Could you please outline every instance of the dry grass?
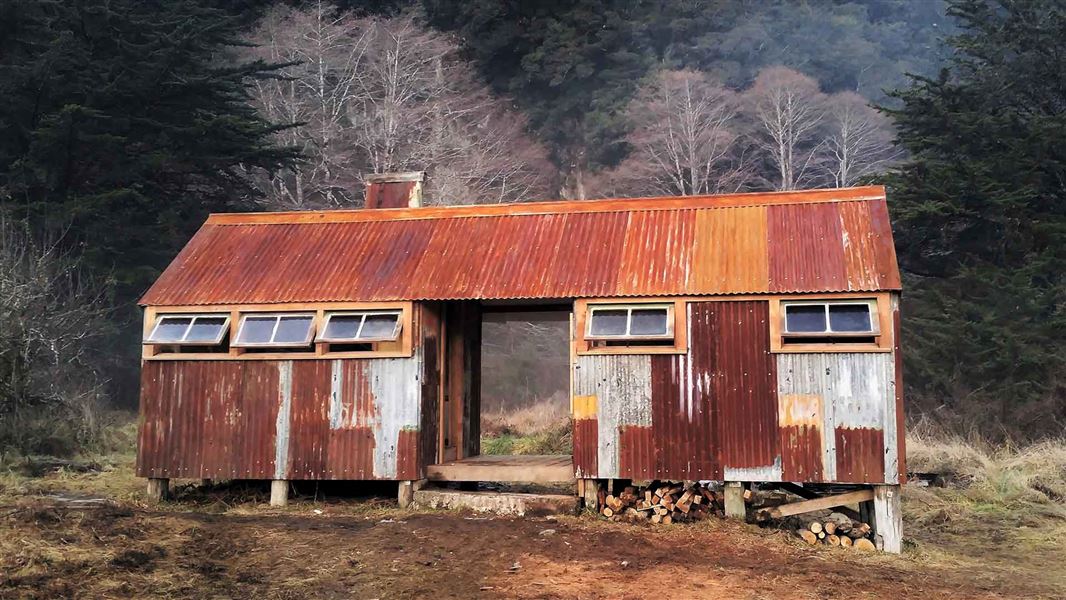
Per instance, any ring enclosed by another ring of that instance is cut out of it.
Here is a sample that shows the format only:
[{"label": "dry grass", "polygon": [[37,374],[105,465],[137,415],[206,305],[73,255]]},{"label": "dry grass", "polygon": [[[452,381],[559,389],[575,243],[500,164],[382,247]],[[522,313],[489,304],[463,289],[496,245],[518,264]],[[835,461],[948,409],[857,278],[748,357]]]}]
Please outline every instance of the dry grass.
[{"label": "dry grass", "polygon": [[518,410],[493,412],[484,414],[482,418],[481,454],[492,455],[568,454],[572,452],[572,442],[569,409],[568,403],[557,398],[543,400]]}]

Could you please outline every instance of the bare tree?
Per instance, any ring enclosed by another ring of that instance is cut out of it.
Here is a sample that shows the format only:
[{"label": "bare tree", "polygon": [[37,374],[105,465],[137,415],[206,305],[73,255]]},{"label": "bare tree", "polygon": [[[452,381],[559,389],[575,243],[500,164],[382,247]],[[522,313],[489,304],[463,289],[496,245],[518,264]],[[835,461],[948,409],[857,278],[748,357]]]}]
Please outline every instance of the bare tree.
[{"label": "bare tree", "polygon": [[854,93],[847,92],[833,95],[829,101],[826,122],[825,158],[821,163],[833,185],[838,188],[855,185],[861,178],[881,172],[899,158],[901,152],[894,146],[891,125],[883,115],[871,107],[866,99]]},{"label": "bare tree", "polygon": [[95,430],[96,411],[104,395],[104,381],[97,373],[94,343],[106,334],[108,309],[102,288],[85,283],[73,258],[62,251],[57,243],[39,244],[0,213],[0,296],[4,299],[0,307],[0,448],[11,447],[32,451],[33,445],[45,437],[53,437],[61,422],[73,426],[75,436],[90,436]]},{"label": "bare tree", "polygon": [[706,74],[687,70],[662,72],[640,91],[628,109],[629,119],[635,126],[626,139],[633,148],[632,155],[610,174],[615,188],[624,195],[647,194],[680,195],[709,194],[736,191],[745,185],[751,174],[740,149],[737,95]]},{"label": "bare tree", "polygon": [[761,153],[769,164],[768,183],[775,190],[790,190],[817,185],[818,165],[823,150],[820,129],[825,117],[826,96],[820,92],[817,81],[785,67],[770,67],[760,71],[750,89],[744,93],[755,124],[754,138]]},{"label": "bare tree", "polygon": [[350,103],[357,101],[364,91],[360,81],[370,39],[350,14],[338,12],[331,6],[318,1],[299,11],[279,4],[265,16],[249,40],[258,46],[251,51],[254,56],[274,63],[287,64],[283,78],[258,80],[253,97],[254,102],[267,119],[274,123],[296,125],[279,133],[282,143],[298,148],[302,157],[294,169],[270,175],[267,184],[267,204],[273,208],[299,209],[351,205],[358,184],[356,156],[353,131],[346,112]]},{"label": "bare tree", "polygon": [[546,151],[527,136],[524,119],[481,85],[469,64],[460,59],[456,41],[423,25],[413,13],[393,18],[357,18],[321,1],[303,9],[276,9],[265,18],[251,39],[259,44],[255,56],[290,64],[282,80],[261,82],[254,101],[272,122],[300,124],[282,133],[285,141],[301,148],[306,158],[293,172],[272,177],[267,201],[272,208],[310,208],[357,204],[362,194],[362,174],[410,170],[428,170],[427,196],[437,204],[516,201],[547,192],[549,168]]}]

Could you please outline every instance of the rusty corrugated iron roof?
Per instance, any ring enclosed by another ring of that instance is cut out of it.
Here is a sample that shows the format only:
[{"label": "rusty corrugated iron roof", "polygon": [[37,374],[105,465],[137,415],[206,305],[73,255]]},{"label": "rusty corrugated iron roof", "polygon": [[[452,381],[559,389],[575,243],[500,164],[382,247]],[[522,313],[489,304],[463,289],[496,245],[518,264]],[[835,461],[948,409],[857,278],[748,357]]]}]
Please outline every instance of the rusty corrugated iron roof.
[{"label": "rusty corrugated iron roof", "polygon": [[145,306],[340,301],[557,298],[897,290],[900,283],[883,186],[857,188],[715,196],[601,200],[423,208],[212,215],[141,300]]}]

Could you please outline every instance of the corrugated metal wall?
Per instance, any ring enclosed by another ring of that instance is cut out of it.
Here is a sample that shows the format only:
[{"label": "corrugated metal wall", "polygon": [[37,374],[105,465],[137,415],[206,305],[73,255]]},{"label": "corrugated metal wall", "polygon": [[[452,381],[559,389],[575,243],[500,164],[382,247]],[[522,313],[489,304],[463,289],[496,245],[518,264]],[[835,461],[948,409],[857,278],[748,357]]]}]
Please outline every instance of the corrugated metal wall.
[{"label": "corrugated metal wall", "polygon": [[[859,483],[897,482],[899,471],[897,429],[896,361],[892,353],[771,354],[769,346],[768,303],[764,301],[689,302],[688,307],[689,353],[681,355],[578,356],[574,369],[575,407],[582,406],[580,415],[575,411],[575,463],[579,476],[609,478],[723,479],[741,481],[791,481]],[[588,428],[595,422],[595,436]]]},{"label": "corrugated metal wall", "polygon": [[324,479],[415,479],[420,476],[421,380],[421,348],[410,358],[271,361],[146,361],[142,368],[141,426],[137,469],[139,476],[175,478]]}]

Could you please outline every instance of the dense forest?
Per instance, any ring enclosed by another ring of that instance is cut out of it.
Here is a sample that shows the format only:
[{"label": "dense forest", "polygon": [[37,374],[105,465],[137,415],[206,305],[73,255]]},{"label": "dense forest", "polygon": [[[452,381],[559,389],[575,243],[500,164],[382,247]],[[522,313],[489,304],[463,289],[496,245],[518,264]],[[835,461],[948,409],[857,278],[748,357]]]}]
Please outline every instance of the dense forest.
[{"label": "dense forest", "polygon": [[42,439],[92,443],[103,408],[136,406],[140,314],[135,301],[211,211],[360,207],[365,174],[414,169],[428,171],[427,202],[445,204],[838,187],[872,182],[886,184],[904,281],[906,380],[911,416],[998,438],[1061,435],[1066,422],[1064,257],[1066,243],[1066,8],[1057,0],[775,0],[377,1],[295,2],[244,0],[0,0],[0,377],[0,445],[41,452]]}]

